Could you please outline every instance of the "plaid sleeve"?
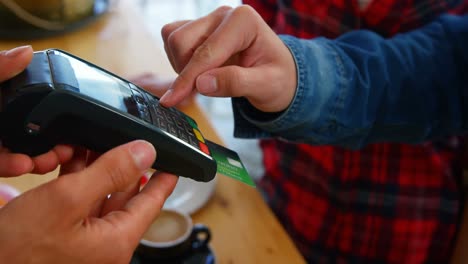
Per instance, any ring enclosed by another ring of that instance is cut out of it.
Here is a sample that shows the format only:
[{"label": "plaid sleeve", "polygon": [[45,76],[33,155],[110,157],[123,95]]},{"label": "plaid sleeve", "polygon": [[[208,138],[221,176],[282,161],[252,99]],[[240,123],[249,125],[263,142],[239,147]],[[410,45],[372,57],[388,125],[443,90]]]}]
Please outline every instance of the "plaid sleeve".
[{"label": "plaid sleeve", "polygon": [[278,8],[278,5],[276,0],[242,0],[243,4],[245,4],[249,5],[255,9],[262,17],[271,28],[273,26]]}]

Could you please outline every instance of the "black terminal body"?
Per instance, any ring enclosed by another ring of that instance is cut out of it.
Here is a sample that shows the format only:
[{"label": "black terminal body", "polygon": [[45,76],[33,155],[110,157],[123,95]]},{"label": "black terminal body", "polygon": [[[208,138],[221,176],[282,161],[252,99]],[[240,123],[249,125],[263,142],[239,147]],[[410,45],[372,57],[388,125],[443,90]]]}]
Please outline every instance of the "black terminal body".
[{"label": "black terminal body", "polygon": [[2,144],[13,152],[22,153],[34,156],[47,152],[56,144],[70,144],[83,146],[97,152],[102,152],[135,139],[143,139],[152,143],[157,150],[157,158],[152,168],[203,182],[211,181],[216,173],[216,161],[212,158],[201,133],[193,119],[174,108],[166,108],[160,105],[158,98],[124,79],[73,55],[56,49],[35,52],[32,61],[26,70],[15,77],[0,84],[0,133]]}]

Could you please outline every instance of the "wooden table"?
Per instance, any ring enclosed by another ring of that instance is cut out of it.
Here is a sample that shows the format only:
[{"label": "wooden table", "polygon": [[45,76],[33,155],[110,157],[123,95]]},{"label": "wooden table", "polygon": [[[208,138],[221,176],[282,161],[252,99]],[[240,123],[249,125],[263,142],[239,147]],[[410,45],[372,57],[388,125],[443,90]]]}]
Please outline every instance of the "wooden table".
[{"label": "wooden table", "polygon": [[[223,176],[219,176],[214,195],[205,206],[193,215],[194,221],[206,224],[211,228],[213,235],[212,246],[219,263],[286,263],[291,264],[305,262],[282,227],[263,200],[257,190],[248,186]],[[70,52],[107,69],[121,76],[128,77],[147,72],[169,77],[175,75],[167,60],[162,48],[151,37],[143,22],[140,18],[134,5],[138,1],[122,0],[114,10],[94,23],[77,31],[56,37],[31,41],[0,41],[0,50],[9,49],[20,45],[31,44],[35,50],[51,48],[59,48]],[[196,119],[206,138],[222,144],[221,140],[196,102],[192,102],[181,109]],[[20,177],[0,180],[15,186],[23,192],[57,176],[57,170],[44,176],[36,175],[25,175]]]}]

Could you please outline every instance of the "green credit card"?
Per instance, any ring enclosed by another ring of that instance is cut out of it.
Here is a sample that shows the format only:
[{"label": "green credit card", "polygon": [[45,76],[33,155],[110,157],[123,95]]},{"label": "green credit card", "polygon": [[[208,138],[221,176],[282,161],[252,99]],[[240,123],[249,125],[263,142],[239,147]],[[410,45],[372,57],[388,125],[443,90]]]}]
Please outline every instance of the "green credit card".
[{"label": "green credit card", "polygon": [[217,171],[218,173],[232,178],[242,182],[255,188],[255,183],[249,175],[237,153],[213,142],[206,140],[206,143],[210,151],[213,158],[217,163]]}]

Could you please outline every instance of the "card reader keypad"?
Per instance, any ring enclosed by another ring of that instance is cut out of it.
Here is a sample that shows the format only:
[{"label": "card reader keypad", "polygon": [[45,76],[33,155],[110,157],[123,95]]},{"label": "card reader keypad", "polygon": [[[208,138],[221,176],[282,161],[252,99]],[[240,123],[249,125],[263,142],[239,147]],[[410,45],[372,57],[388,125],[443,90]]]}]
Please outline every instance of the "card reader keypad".
[{"label": "card reader keypad", "polygon": [[189,117],[174,108],[167,108],[160,105],[158,99],[151,95],[136,88],[136,89],[132,87],[132,91],[135,99],[139,106],[139,111],[141,116],[144,120],[173,135],[203,152],[210,155],[209,150],[201,133],[195,121]]}]

